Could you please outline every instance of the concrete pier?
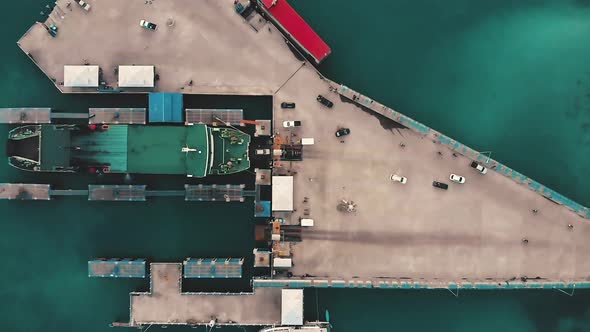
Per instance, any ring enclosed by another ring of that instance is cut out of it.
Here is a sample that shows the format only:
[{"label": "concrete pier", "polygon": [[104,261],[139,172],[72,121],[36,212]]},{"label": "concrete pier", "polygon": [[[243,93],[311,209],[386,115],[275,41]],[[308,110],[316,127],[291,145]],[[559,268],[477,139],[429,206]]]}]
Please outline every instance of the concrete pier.
[{"label": "concrete pier", "polygon": [[[262,28],[256,31],[235,11],[231,0],[181,0],[145,2],[141,1],[93,0],[91,10],[86,12],[73,3],[70,10],[64,10],[64,19],[51,20],[59,29],[56,37],[52,37],[42,23],[34,24],[18,42],[19,46],[54,83],[62,92],[85,93],[102,91],[95,88],[78,88],[64,87],[64,65],[82,65],[87,63],[100,66],[101,72],[100,81],[105,83],[107,92],[124,92],[158,91],[192,93],[266,95],[274,93],[301,65],[286,45],[280,32],[261,19]],[[117,71],[118,65],[154,65],[157,78],[154,89],[119,89]],[[143,18],[158,25],[156,32],[141,28],[139,23]],[[69,1],[57,0],[57,7],[64,9]]]},{"label": "concrete pier", "polygon": [[[590,234],[590,224],[575,211],[559,205],[511,178],[490,169],[484,176],[470,167],[471,159],[417,130],[380,116],[347,98],[341,98],[332,82],[320,79],[312,68],[305,66],[275,95],[274,129],[287,141],[301,137],[315,137],[316,145],[305,147],[303,161],[275,170],[275,174],[297,173],[294,179],[294,212],[280,215],[293,224],[297,224],[300,218],[314,218],[315,226],[303,229],[303,241],[292,245],[293,267],[290,271],[296,276],[312,275],[319,279],[347,279],[355,277],[364,280],[383,278],[405,278],[427,283],[470,281],[491,279],[501,281],[523,277],[539,277],[552,281],[584,281],[590,276],[590,244],[585,240]],[[336,209],[341,200],[352,200],[357,206],[356,213],[343,213]],[[319,93],[335,102],[332,110],[320,105],[315,99]],[[282,120],[301,120],[303,124],[300,128],[281,128]],[[278,105],[283,101],[297,101],[297,110],[281,110]],[[449,176],[452,172],[467,178],[465,184],[450,183]],[[351,135],[337,139],[333,134],[340,127],[350,128]],[[389,180],[392,174],[404,175],[408,180],[406,185]],[[449,183],[449,190],[441,190],[431,186],[434,180]]]},{"label": "concrete pier", "polygon": [[168,325],[206,325],[215,319],[217,325],[270,325],[281,324],[281,289],[267,288],[256,289],[254,293],[227,294],[217,293],[181,293],[182,263],[152,263],[151,268],[151,288],[149,293],[131,293],[131,305],[130,326],[140,326],[153,324]]},{"label": "concrete pier", "polygon": [[[153,90],[205,94],[273,95],[274,138],[288,143],[314,137],[315,144],[303,147],[303,161],[276,164],[272,175],[294,175],[294,211],[275,213],[288,224],[298,225],[301,218],[314,218],[314,226],[302,229],[302,241],[285,246],[295,265],[289,270],[297,281],[313,287],[354,284],[371,285],[427,285],[446,287],[453,285],[497,285],[513,280],[543,280],[539,284],[555,287],[584,283],[590,279],[590,230],[588,209],[497,161],[488,160],[484,155],[353,90],[324,78],[314,67],[301,61],[271,24],[255,30],[235,13],[232,0],[173,0],[155,2],[104,0],[94,3],[90,13],[74,9],[65,20],[58,22],[60,30],[54,39],[36,24],[19,42],[20,46],[63,92],[79,92],[61,86],[64,65],[88,62],[100,65],[106,84],[117,90],[114,68],[122,64],[154,64],[159,78]],[[132,295],[133,324],[169,321],[175,323],[206,322],[211,312],[236,312],[241,321],[250,322],[274,318],[248,318],[250,305],[225,296],[220,301],[197,297],[188,300],[179,294],[175,267],[157,265],[158,272],[174,280],[154,286],[154,294],[171,294],[160,297],[146,295],[139,300]],[[355,202],[356,210],[351,214],[336,209],[343,200]],[[147,19],[159,25],[157,32],[139,28],[139,19]],[[490,168],[484,176],[469,166],[473,159]],[[452,173],[466,177],[466,184],[451,183],[448,176]],[[315,101],[320,94],[335,103],[331,109]],[[302,127],[283,128],[285,120],[300,120]],[[341,128],[350,128],[351,135],[336,138],[335,131]],[[433,180],[449,184],[448,190],[433,188]],[[393,174],[407,177],[407,184],[391,181]],[[281,109],[281,102],[296,102],[296,109]],[[210,301],[215,303],[199,312],[201,306]],[[166,26],[169,17],[174,19],[174,25]]]}]

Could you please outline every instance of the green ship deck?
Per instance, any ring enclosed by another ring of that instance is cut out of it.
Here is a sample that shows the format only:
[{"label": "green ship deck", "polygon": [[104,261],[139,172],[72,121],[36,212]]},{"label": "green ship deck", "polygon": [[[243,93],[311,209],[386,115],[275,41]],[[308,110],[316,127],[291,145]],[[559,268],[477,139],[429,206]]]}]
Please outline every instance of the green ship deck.
[{"label": "green ship deck", "polygon": [[81,171],[98,172],[155,174],[175,174],[193,177],[204,177],[210,174],[220,175],[236,173],[249,168],[248,148],[250,141],[249,135],[232,128],[210,128],[202,123],[188,126],[96,125],[85,126],[67,125],[44,125],[21,127],[14,129],[9,135],[9,143],[12,147],[9,152],[9,163],[16,168],[33,171],[64,171],[77,172]]},{"label": "green ship deck", "polygon": [[[133,173],[164,174],[184,174],[202,178],[208,174],[208,162],[210,155],[208,130],[205,125],[188,127],[156,126],[151,127],[145,126],[129,126],[127,148],[128,172]],[[186,152],[182,152],[183,148],[186,148]]]}]

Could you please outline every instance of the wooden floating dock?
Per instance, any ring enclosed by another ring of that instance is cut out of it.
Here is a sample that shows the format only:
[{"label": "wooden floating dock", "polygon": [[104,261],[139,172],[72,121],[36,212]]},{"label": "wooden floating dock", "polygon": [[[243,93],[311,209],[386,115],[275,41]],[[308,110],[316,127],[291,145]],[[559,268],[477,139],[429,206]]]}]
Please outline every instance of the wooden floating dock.
[{"label": "wooden floating dock", "polygon": [[17,200],[50,200],[50,185],[44,184],[16,184],[2,183],[0,186],[0,199]]},{"label": "wooden floating dock", "polygon": [[185,124],[190,125],[190,124],[225,125],[242,125],[243,115],[243,109],[185,109]]},{"label": "wooden floating dock", "polygon": [[183,262],[183,274],[184,278],[242,278],[242,267],[244,259],[242,258],[189,258]]},{"label": "wooden floating dock", "polygon": [[90,108],[88,117],[89,119],[89,124],[146,124],[146,108]]},{"label": "wooden floating dock", "polygon": [[29,123],[33,124],[50,123],[51,121],[51,108],[0,108],[0,123],[13,124],[24,124]]},{"label": "wooden floating dock", "polygon": [[88,273],[89,277],[101,277],[124,278],[145,278],[146,274],[146,259],[119,259],[115,258],[113,259],[99,259],[88,261]]}]

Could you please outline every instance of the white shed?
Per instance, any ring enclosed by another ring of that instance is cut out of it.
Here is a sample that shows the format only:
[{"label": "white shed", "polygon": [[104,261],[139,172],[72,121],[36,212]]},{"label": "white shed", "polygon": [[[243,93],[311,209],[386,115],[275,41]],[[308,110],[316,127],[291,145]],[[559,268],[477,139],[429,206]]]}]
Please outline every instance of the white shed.
[{"label": "white shed", "polygon": [[281,306],[281,325],[293,326],[296,325],[303,325],[303,289],[282,289]]},{"label": "white shed", "polygon": [[97,88],[99,85],[99,66],[95,65],[65,65],[64,68],[64,87],[90,87]]},{"label": "white shed", "polygon": [[118,71],[118,87],[126,87],[130,88],[134,87],[139,88],[150,88],[154,87],[154,79],[155,75],[154,66],[135,65],[120,65]]},{"label": "white shed", "polygon": [[272,211],[293,211],[293,176],[272,176]]}]

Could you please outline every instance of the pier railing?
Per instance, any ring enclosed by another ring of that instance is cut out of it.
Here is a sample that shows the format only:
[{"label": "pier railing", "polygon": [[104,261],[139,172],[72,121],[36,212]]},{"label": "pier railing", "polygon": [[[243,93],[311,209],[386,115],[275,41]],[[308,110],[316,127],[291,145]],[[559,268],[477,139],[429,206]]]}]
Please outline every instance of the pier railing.
[{"label": "pier railing", "polygon": [[504,280],[463,280],[459,282],[445,282],[438,280],[390,279],[385,278],[371,279],[366,279],[356,278],[348,280],[340,279],[291,278],[285,279],[273,279],[257,278],[253,280],[253,288],[265,287],[278,288],[364,288],[387,289],[424,289],[475,290],[492,290],[533,289],[573,289],[577,288],[586,289],[590,288],[590,281],[585,280],[575,281],[554,281],[533,279],[529,279],[525,281],[520,279]]}]

